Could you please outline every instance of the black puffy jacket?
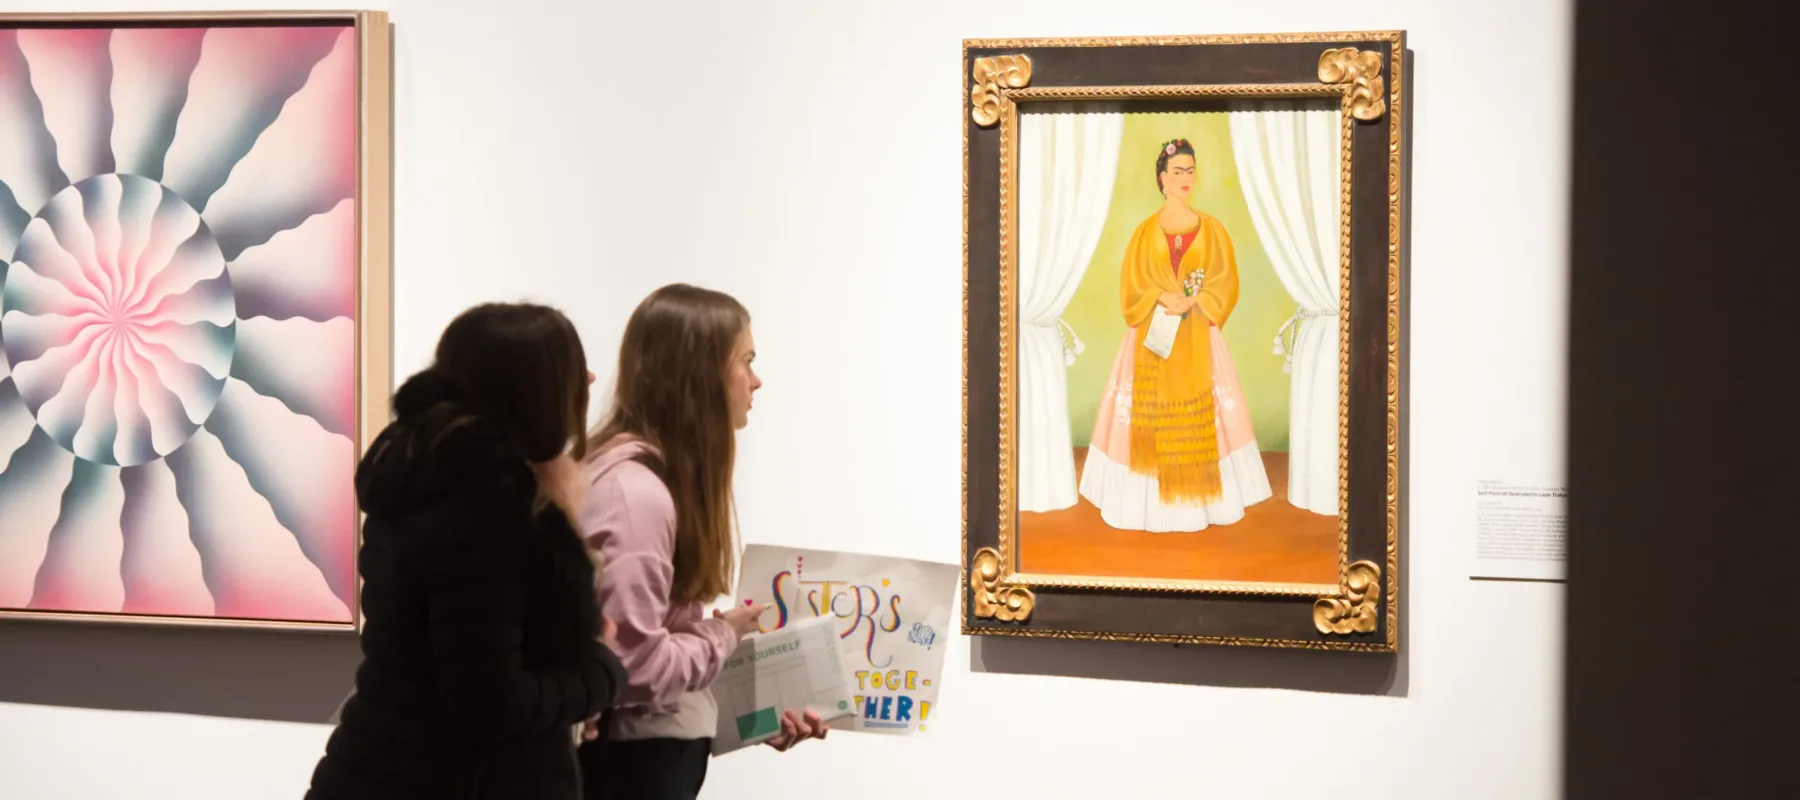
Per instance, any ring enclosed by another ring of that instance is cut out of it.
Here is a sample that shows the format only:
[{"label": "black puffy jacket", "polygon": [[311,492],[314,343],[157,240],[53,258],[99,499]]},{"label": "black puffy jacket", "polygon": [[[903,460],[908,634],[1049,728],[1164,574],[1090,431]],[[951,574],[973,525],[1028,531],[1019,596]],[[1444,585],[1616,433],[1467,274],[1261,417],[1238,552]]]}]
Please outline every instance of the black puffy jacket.
[{"label": "black puffy jacket", "polygon": [[359,558],[362,579],[363,661],[355,675],[355,689],[314,773],[308,800],[501,798],[574,800],[579,797],[579,776],[571,727],[611,706],[626,682],[619,660],[601,643],[594,588],[595,571],[567,519],[553,507],[534,514],[535,477],[501,427],[479,418],[425,444],[412,435],[422,414],[460,400],[454,389],[428,371],[408,381],[395,398],[397,418],[373,443],[355,475],[358,501],[367,516]]}]

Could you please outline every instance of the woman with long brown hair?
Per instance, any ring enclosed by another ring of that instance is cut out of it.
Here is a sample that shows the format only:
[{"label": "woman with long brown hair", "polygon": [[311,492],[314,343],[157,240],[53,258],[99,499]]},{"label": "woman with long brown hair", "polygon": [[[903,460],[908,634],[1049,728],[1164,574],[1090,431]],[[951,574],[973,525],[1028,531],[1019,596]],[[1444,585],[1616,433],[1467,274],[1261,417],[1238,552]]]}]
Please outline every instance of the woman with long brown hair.
[{"label": "woman with long brown hair", "polygon": [[407,380],[394,397],[395,419],[373,442],[355,474],[356,497],[367,516],[359,558],[363,588],[363,662],[313,779],[309,800],[418,797],[574,800],[581,795],[574,737],[578,727],[610,707],[625,683],[623,668],[609,647],[613,634],[593,602],[596,570],[574,529],[587,484],[579,466],[591,379],[580,340],[569,320],[555,309],[529,304],[486,304],[461,313],[442,334],[431,366]]},{"label": "woman with long brown hair", "polygon": [[[756,631],[761,607],[740,607],[706,617],[704,607],[732,592],[736,551],[732,489],[737,430],[746,426],[754,392],[762,385],[753,370],[755,352],[748,313],[736,299],[716,291],[676,283],[647,296],[630,317],[622,339],[612,407],[589,439],[587,466],[591,487],[580,529],[591,547],[603,554],[605,565],[599,595],[617,629],[618,652],[630,675],[624,694],[595,740],[581,748],[588,799],[685,800],[696,797],[704,780],[718,713],[708,690],[722,663],[742,638]],[[823,737],[827,729],[817,716],[788,713],[774,747],[784,750],[803,738]]]}]

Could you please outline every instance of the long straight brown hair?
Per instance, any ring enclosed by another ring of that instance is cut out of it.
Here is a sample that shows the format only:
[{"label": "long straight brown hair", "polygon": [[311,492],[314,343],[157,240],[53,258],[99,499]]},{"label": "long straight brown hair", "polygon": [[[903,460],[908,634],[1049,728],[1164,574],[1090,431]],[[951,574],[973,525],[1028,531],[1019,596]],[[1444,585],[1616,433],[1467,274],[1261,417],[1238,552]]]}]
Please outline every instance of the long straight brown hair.
[{"label": "long straight brown hair", "polygon": [[732,479],[735,457],[735,430],[730,411],[728,372],[736,342],[749,325],[749,313],[737,300],[723,293],[681,283],[660,287],[641,302],[628,320],[622,339],[612,405],[589,439],[589,451],[596,452],[619,435],[633,435],[655,448],[659,455],[648,463],[668,488],[676,513],[676,540],[671,600],[678,603],[707,603],[730,592],[735,566]]}]

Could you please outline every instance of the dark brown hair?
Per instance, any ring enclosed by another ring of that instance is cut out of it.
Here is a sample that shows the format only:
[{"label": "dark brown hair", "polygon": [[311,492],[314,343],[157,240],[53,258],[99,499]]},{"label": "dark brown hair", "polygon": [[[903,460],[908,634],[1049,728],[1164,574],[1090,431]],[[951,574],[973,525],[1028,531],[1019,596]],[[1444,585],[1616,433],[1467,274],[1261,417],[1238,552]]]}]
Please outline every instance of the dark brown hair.
[{"label": "dark brown hair", "polygon": [[1168,161],[1176,155],[1184,154],[1192,157],[1196,157],[1196,152],[1192,145],[1185,139],[1176,139],[1164,143],[1158,152],[1155,169],[1155,177],[1159,193],[1163,191],[1163,174],[1167,169]]},{"label": "dark brown hair", "polygon": [[622,336],[612,407],[588,441],[593,450],[623,434],[633,435],[655,448],[659,456],[648,462],[667,486],[676,512],[676,541],[671,600],[678,603],[709,602],[730,592],[735,565],[732,483],[736,434],[730,411],[728,372],[736,343],[749,324],[748,310],[728,294],[684,284],[672,284],[654,291],[633,311]]},{"label": "dark brown hair", "polygon": [[576,459],[585,455],[584,430],[589,402],[586,357],[579,335],[567,316],[554,308],[528,303],[488,303],[469,308],[454,319],[441,334],[429,374],[453,385],[466,408],[438,407],[425,412],[418,434],[429,442],[470,421],[471,415],[485,418],[505,429],[510,440],[529,461],[550,461],[572,446]]}]

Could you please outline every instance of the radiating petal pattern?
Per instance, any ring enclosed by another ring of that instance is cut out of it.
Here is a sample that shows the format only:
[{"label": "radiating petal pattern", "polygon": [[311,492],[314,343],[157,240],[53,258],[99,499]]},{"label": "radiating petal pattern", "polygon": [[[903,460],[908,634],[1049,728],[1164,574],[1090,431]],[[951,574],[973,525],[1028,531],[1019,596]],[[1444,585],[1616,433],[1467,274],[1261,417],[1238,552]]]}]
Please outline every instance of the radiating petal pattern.
[{"label": "radiating petal pattern", "polygon": [[177,26],[125,22],[113,27],[37,25],[0,30],[0,608],[339,623],[353,622],[357,517],[352,481],[356,462],[358,69],[355,27],[348,24]]},{"label": "radiating petal pattern", "polygon": [[82,281],[79,270],[64,253],[44,254],[44,259],[34,264],[19,263],[16,270],[8,269],[10,280],[5,283],[5,314],[14,315],[16,352],[30,354],[14,356],[28,360],[39,356],[48,347],[68,343],[80,328],[85,318],[103,315],[105,310],[101,300],[95,298]]},{"label": "radiating petal pattern", "polygon": [[35,590],[35,574],[45,555],[50,532],[59,517],[62,491],[71,478],[75,459],[67,450],[59,446],[41,430],[35,428],[27,443],[14,454],[5,471],[0,473],[0,509],[4,509],[4,524],[0,526],[0,607],[26,608]]},{"label": "radiating petal pattern", "polygon": [[206,214],[227,260],[235,260],[245,248],[267,242],[274,233],[291,228],[353,196],[356,179],[356,52],[354,35],[346,30],[340,34],[331,52],[319,61],[306,85],[291,97],[278,118],[263,132],[247,155],[236,164],[228,180],[207,203]]},{"label": "radiating petal pattern", "polygon": [[305,84],[315,64],[328,52],[345,29],[336,27],[224,27],[208,29],[188,86],[188,95],[166,158],[163,181],[197,209],[205,210],[211,197],[268,126],[277,118],[288,99]]},{"label": "radiating petal pattern", "polygon": [[[9,361],[18,362],[11,377],[31,411],[48,430],[56,423],[43,419],[43,407],[60,395],[68,395],[66,378],[84,379],[86,374],[77,370],[84,364],[91,364],[98,356],[98,350],[107,345],[107,331],[102,327],[85,325],[77,318],[64,319],[27,317],[9,312],[10,319],[3,322],[11,331],[5,343],[9,349]],[[44,347],[41,357],[31,358],[28,354]]]},{"label": "radiating petal pattern", "polygon": [[[9,386],[11,385],[10,377],[11,373],[10,362],[5,355],[4,348],[4,326],[0,324],[0,381]],[[4,287],[8,264],[0,260],[0,287]],[[0,470],[4,470],[4,460],[0,458]]]},{"label": "radiating petal pattern", "polygon": [[[166,292],[173,283],[165,279],[159,286],[146,279],[136,264],[169,264],[175,262],[182,248],[196,246],[193,242],[196,237],[209,238],[211,232],[202,235],[203,220],[196,211],[171,190],[164,188],[143,223],[141,233],[130,237],[138,256],[130,260],[131,270],[124,301],[128,307],[136,307],[155,300],[151,293],[159,288]],[[131,202],[135,209],[139,203],[150,204],[150,200],[145,198]]]},{"label": "radiating petal pattern", "polygon": [[[67,186],[70,181],[58,165],[57,146],[45,124],[43,105],[32,86],[29,64],[18,46],[19,30],[0,30],[0,143],[0,185],[4,185],[18,209],[9,215],[32,215],[55,193]],[[6,259],[6,253],[0,251],[0,259]]]},{"label": "radiating petal pattern", "polygon": [[[13,266],[8,269],[8,288],[18,281],[39,277],[55,284],[67,294],[69,303],[84,303],[84,310],[104,311],[103,294],[85,271],[82,264],[60,246],[40,248],[29,270],[21,269],[24,258],[23,244],[26,239],[34,238],[54,240],[56,236],[52,228],[52,217],[38,217],[26,226]],[[54,289],[40,285],[34,291],[40,293],[51,293]],[[41,294],[34,294],[35,299],[47,299]],[[23,310],[8,305],[7,311]]]},{"label": "radiating petal pattern", "polygon": [[[223,256],[211,230],[201,221],[193,220],[184,213],[173,195],[165,195],[151,223],[144,252],[131,270],[132,283],[130,291],[121,302],[132,312],[151,313],[170,297],[191,290],[195,284],[224,274]],[[156,227],[166,220],[171,227],[165,232]],[[196,225],[189,233],[190,222]]]},{"label": "radiating petal pattern", "polygon": [[125,592],[120,572],[91,569],[93,564],[120,564],[124,548],[120,520],[124,497],[117,467],[76,460],[71,478],[61,497],[61,512],[50,534],[44,561],[36,576],[36,586],[30,607],[42,609],[91,612],[117,612],[122,608]]},{"label": "radiating petal pattern", "polygon": [[4,284],[7,266],[11,259],[19,238],[32,217],[19,205],[10,187],[0,182],[0,285]]},{"label": "radiating petal pattern", "polygon": [[341,622],[350,621],[348,606],[334,595],[323,576],[301,550],[292,533],[279,524],[268,501],[256,493],[242,467],[232,461],[215,436],[203,429],[178,451],[164,459],[175,475],[178,498],[189,514],[191,536],[202,557],[204,574],[220,615],[236,617],[278,617]]},{"label": "radiating petal pattern", "polygon": [[356,221],[353,200],[345,199],[325,213],[312,217],[298,227],[276,234],[268,243],[248,249],[228,265],[239,318],[248,319],[261,316],[278,320],[301,317],[319,322],[339,317],[351,318],[355,310],[357,277],[352,268],[322,268],[322,264],[354,266],[356,254]]},{"label": "radiating petal pattern", "polygon": [[113,31],[110,42],[113,77],[110,92],[113,115],[111,146],[118,172],[139,175],[156,181],[162,178],[164,159],[174,138],[177,119],[187,97],[189,80],[199,59],[205,28],[129,28]]},{"label": "radiating petal pattern", "polygon": [[277,320],[262,317],[240,320],[237,335],[237,354],[232,363],[232,376],[245,381],[259,393],[279,399],[295,412],[314,418],[329,431],[346,436],[355,436],[355,375],[341,366],[355,351],[355,332],[353,320],[339,317],[322,323],[300,318]]},{"label": "radiating petal pattern", "polygon": [[57,145],[57,157],[63,173],[73,180],[115,171],[111,144],[112,108],[108,97],[112,76],[112,64],[109,53],[110,30],[94,28],[31,28],[17,31],[18,45],[29,64],[34,89],[43,106],[44,119]]},{"label": "radiating petal pattern", "polygon": [[[235,316],[224,260],[203,223],[188,233],[189,214],[156,213],[179,200],[152,181],[136,176],[108,174],[81,181],[53,198],[23,237],[1,301],[5,307],[6,351],[22,396],[45,430],[79,457],[96,463],[132,466],[172,452],[208,418],[217,402],[234,352]],[[150,242],[130,264],[120,257],[127,242]],[[45,284],[52,280],[62,285],[60,295]],[[176,225],[174,232],[158,230],[159,223]],[[57,266],[39,275],[36,264]],[[138,217],[123,217],[125,208],[140,212]],[[177,247],[162,245],[186,236]]]},{"label": "radiating petal pattern", "polygon": [[189,519],[178,498],[174,475],[164,461],[157,461],[120,470],[125,499],[120,520],[124,548],[119,569],[125,589],[122,612],[144,614],[205,616],[215,614],[215,605],[203,577],[201,556],[189,536]]},{"label": "radiating petal pattern", "polygon": [[357,511],[352,493],[339,493],[321,502],[315,486],[351,486],[356,456],[355,442],[325,429],[312,419],[291,413],[281,401],[260,395],[243,382],[234,379],[228,383],[220,403],[205,428],[217,436],[229,456],[244,468],[251,485],[269,501],[280,524],[296,534],[301,548],[324,574],[338,597],[349,603],[354,591],[355,528]]},{"label": "radiating petal pattern", "polygon": [[36,429],[35,421],[10,379],[0,378],[0,476],[4,476],[9,470],[13,456],[26,444]]}]

